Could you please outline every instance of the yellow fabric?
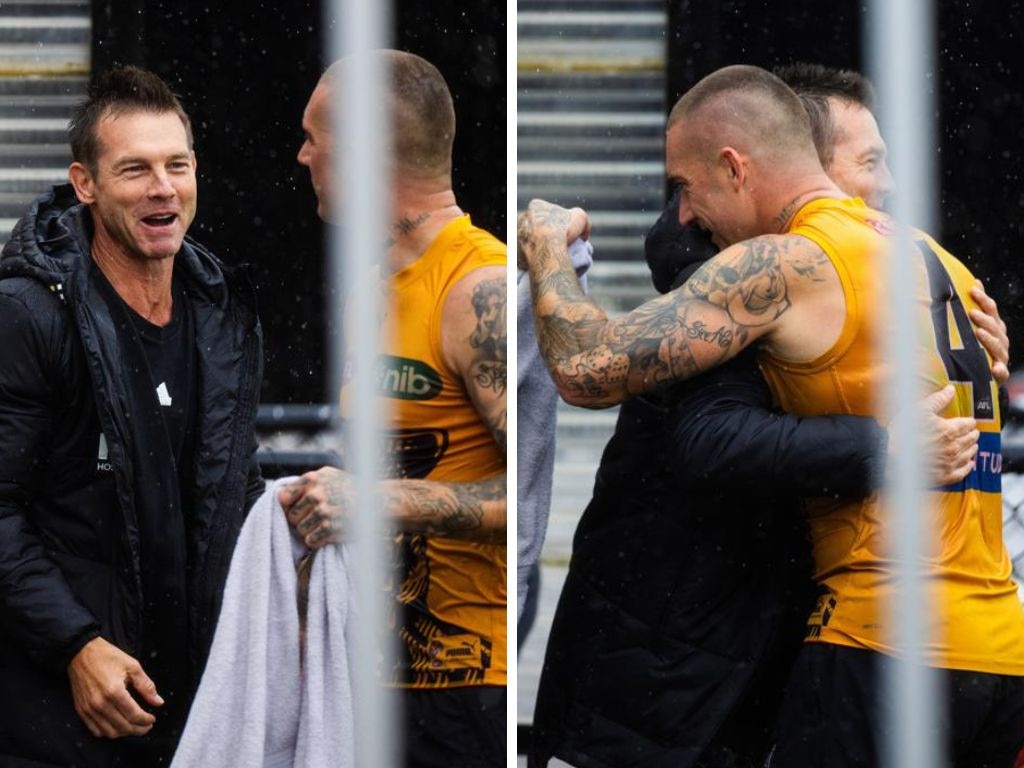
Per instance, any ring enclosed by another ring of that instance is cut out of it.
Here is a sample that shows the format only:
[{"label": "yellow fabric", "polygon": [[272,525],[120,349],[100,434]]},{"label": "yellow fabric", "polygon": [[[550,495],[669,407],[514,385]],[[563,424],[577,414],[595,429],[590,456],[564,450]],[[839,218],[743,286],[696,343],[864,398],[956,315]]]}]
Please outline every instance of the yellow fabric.
[{"label": "yellow fabric", "polygon": [[[968,326],[966,312],[976,306],[967,292],[975,280],[963,265],[923,233],[916,233],[921,278],[916,295],[922,343],[920,366],[927,391],[937,391],[952,379],[958,394],[944,416],[975,415],[983,435],[976,469],[961,483],[930,492],[930,507],[935,520],[934,555],[926,562],[934,624],[926,651],[931,666],[1024,676],[1024,616],[1002,538],[1000,424],[997,391],[989,371],[989,360]],[[876,397],[884,383],[880,334],[887,330],[882,314],[885,237],[893,226],[885,215],[867,208],[860,200],[818,199],[801,208],[789,231],[809,238],[824,250],[840,276],[846,303],[846,320],[838,342],[814,362],[796,363],[763,354],[762,367],[782,409],[803,415],[838,413],[877,415]],[[808,626],[808,639],[895,654],[886,623],[885,601],[893,595],[893,565],[884,552],[883,514],[877,495],[858,502],[824,498],[808,500],[807,509],[817,580],[824,588]]]},{"label": "yellow fabric", "polygon": [[[380,334],[377,380],[394,428],[388,434],[388,458],[391,476],[457,482],[480,480],[504,472],[505,461],[455,373],[445,364],[441,349],[441,314],[449,290],[462,278],[480,267],[506,264],[505,245],[463,216],[448,223],[418,260],[388,280],[384,302],[388,316]],[[395,683],[401,687],[428,688],[507,683],[506,601],[506,546],[403,533],[397,540],[399,621],[401,625],[400,669]],[[348,413],[348,387],[342,390],[342,414]]]}]

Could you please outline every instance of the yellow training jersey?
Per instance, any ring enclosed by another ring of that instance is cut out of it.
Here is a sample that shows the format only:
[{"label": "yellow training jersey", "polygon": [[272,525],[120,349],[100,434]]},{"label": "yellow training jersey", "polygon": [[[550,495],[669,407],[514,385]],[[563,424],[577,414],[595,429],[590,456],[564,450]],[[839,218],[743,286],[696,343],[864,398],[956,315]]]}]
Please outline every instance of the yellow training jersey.
[{"label": "yellow training jersey", "polygon": [[[982,434],[976,469],[960,484],[934,489],[930,496],[935,525],[935,554],[927,561],[934,623],[926,651],[931,666],[1024,676],[1024,615],[1011,574],[1011,565],[1002,540],[1000,417],[996,387],[991,377],[989,359],[975,337],[967,313],[976,306],[967,292],[975,280],[963,265],[922,232],[914,235],[922,272],[917,301],[922,343],[919,364],[929,392],[953,382],[957,395],[944,416],[975,416]],[[805,205],[794,218],[789,232],[807,237],[822,248],[839,274],[846,305],[845,323],[837,343],[817,360],[797,363],[762,354],[762,368],[782,409],[802,415],[837,413],[878,415],[875,399],[885,382],[880,341],[887,329],[881,313],[886,237],[893,229],[889,218],[855,200],[818,199]],[[893,595],[893,565],[885,553],[878,495],[859,501],[825,498],[807,500],[807,512],[820,597],[808,626],[808,640],[894,653],[885,616],[885,601]]]},{"label": "yellow training jersey", "polygon": [[[505,472],[505,459],[468,397],[461,379],[445,365],[441,349],[441,312],[451,287],[472,271],[487,266],[506,264],[506,246],[463,216],[448,223],[418,260],[389,278],[383,304],[389,317],[382,324],[376,378],[379,394],[386,399],[393,428],[387,434],[389,474],[396,477],[458,482],[480,480]],[[427,688],[506,683],[506,545],[484,544],[406,532],[397,539],[400,652],[397,686]],[[348,412],[346,388],[342,390],[342,413]]]}]

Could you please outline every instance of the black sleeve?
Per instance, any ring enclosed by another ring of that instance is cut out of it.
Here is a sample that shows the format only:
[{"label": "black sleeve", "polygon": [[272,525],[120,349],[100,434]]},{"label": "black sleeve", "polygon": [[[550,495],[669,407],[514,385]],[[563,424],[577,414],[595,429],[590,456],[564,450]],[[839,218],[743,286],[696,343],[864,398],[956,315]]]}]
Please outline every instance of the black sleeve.
[{"label": "black sleeve", "polygon": [[254,435],[249,465],[246,487],[245,511],[246,515],[260,497],[262,496],[266,489],[266,481],[263,477],[257,456],[258,442]]},{"label": "black sleeve", "polygon": [[887,443],[887,431],[871,417],[846,415],[803,418],[773,410],[771,394],[752,353],[748,351],[718,370],[702,375],[675,404],[672,449],[680,482],[691,487],[712,490],[731,487],[810,496],[833,495],[856,498],[866,496],[881,484],[880,465]]},{"label": "black sleeve", "polygon": [[4,350],[0,369],[0,551],[0,632],[37,662],[63,672],[68,662],[85,643],[99,634],[99,622],[76,597],[60,569],[48,555],[31,516],[32,505],[46,483],[45,469],[54,411],[54,384],[59,371],[53,362],[64,338],[54,338],[58,324],[51,313],[32,309],[21,296],[0,294],[0,350]]}]

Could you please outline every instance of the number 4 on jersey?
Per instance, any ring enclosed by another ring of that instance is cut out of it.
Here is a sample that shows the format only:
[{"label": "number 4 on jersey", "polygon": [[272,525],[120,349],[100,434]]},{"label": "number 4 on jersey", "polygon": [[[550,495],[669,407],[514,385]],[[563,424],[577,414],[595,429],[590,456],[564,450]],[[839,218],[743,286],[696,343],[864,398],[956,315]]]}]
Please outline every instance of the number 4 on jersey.
[{"label": "number 4 on jersey", "polygon": [[950,276],[937,256],[927,242],[919,239],[916,244],[923,256],[928,275],[931,300],[931,317],[935,334],[938,353],[943,362],[949,379],[952,383],[970,385],[973,398],[974,417],[979,420],[991,420],[995,418],[991,384],[991,373],[988,358],[975,336],[967,312]]}]

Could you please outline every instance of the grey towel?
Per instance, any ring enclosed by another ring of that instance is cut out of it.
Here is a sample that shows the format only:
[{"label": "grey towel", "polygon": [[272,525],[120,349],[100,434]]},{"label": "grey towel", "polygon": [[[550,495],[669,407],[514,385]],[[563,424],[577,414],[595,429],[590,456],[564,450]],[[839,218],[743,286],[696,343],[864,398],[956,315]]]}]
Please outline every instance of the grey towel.
[{"label": "grey towel", "polygon": [[351,768],[354,763],[354,736],[350,670],[352,610],[347,562],[351,561],[344,546],[328,546],[318,552],[310,575],[305,664],[300,668],[296,561],[304,549],[292,535],[277,498],[277,487],[296,478],[276,480],[253,507],[242,529],[229,570],[222,608],[207,665],[171,768]]}]

